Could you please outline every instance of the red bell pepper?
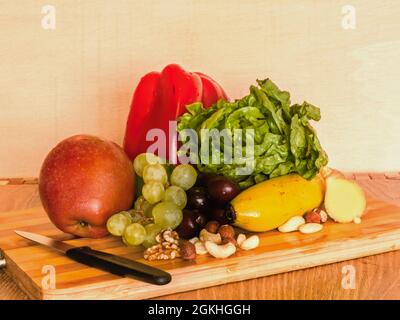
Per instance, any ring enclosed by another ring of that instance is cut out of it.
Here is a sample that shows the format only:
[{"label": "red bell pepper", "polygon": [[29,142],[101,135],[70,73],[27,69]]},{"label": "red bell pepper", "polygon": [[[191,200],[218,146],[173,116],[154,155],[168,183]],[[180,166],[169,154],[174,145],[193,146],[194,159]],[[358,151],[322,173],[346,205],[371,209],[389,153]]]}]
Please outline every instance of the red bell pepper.
[{"label": "red bell pepper", "polygon": [[162,130],[165,134],[167,138],[166,154],[160,154],[158,155],[168,160],[170,154],[169,149],[174,147],[175,143],[168,143],[169,129],[169,121],[175,120],[186,111],[185,106],[192,103],[201,101],[206,109],[221,99],[227,100],[228,99],[226,94],[220,85],[208,76],[198,72],[188,72],[178,65],[174,64],[170,64],[163,69],[162,72],[151,72],[142,77],[134,93],[130,111],[127,122],[124,143],[124,150],[132,160],[139,154],[147,151],[148,147],[154,143],[154,141],[146,141],[146,134],[151,129],[157,128]]}]

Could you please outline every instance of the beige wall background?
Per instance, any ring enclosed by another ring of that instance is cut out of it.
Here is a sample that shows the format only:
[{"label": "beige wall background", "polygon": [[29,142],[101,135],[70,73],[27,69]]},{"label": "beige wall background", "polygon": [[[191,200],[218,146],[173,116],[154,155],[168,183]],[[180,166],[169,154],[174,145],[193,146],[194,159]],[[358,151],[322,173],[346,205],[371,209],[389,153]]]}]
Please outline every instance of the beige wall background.
[{"label": "beige wall background", "polygon": [[[293,102],[305,99],[321,107],[323,118],[316,126],[323,145],[330,155],[331,165],[344,170],[400,170],[400,140],[398,136],[400,113],[400,2],[396,0],[350,0],[343,1],[313,0],[248,0],[168,0],[137,1],[129,0],[45,0],[0,1],[0,177],[37,176],[42,161],[49,150],[60,140],[76,133],[89,133],[103,136],[121,143],[132,93],[141,75],[152,70],[159,70],[168,63],[179,63],[189,70],[202,71],[209,74],[220,82],[232,98],[243,96],[256,78],[270,77],[281,87],[291,92]],[[41,25],[43,6],[49,4],[56,7],[56,30],[44,30]],[[342,7],[350,4],[356,9],[356,29],[342,29]]]}]

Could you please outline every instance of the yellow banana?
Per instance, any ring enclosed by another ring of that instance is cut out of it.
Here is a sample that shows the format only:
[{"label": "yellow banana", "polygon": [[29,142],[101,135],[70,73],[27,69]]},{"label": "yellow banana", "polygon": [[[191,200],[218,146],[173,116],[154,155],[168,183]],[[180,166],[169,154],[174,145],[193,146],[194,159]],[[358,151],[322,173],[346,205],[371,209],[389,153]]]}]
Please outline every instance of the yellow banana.
[{"label": "yellow banana", "polygon": [[322,179],[318,175],[311,180],[307,180],[296,174],[292,174],[271,179],[255,185],[244,191],[231,201],[231,206],[229,214],[236,226],[249,231],[260,232],[271,230],[276,228],[283,224],[293,216],[300,215],[317,207],[322,203],[324,194],[324,184]]}]

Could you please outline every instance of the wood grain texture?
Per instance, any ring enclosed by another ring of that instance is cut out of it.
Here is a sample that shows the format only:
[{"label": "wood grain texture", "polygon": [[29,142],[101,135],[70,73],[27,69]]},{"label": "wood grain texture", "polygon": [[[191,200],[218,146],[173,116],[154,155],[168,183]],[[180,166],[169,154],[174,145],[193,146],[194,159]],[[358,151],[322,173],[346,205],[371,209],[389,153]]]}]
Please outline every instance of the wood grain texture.
[{"label": "wood grain texture", "polygon": [[[394,298],[398,298],[400,291],[397,268],[399,260],[398,252],[372,257],[295,272],[285,273],[281,275],[229,284],[217,287],[172,295],[163,298],[193,299],[198,298],[220,298],[223,291],[223,298],[272,298],[291,299],[295,298],[314,299],[337,299]],[[76,283],[83,284],[90,288],[90,284],[93,279],[115,282],[114,276],[106,275],[97,270],[85,272],[71,262],[66,262],[64,257],[60,257],[40,248],[35,247],[17,249],[14,253],[22,259],[37,279],[41,278],[41,273],[36,270],[32,261],[25,256],[27,250],[34,250],[34,255],[46,260],[61,270],[61,281],[66,281],[67,287]],[[342,277],[342,266],[352,264],[357,269],[357,290],[344,290],[340,284]],[[7,236],[7,243],[2,245],[6,250],[22,244],[21,240],[9,235],[7,229],[8,225],[1,224],[0,237]],[[110,238],[101,243],[95,244],[94,248],[107,250],[121,254],[126,253],[126,248],[115,247],[115,242]],[[120,279],[117,292],[109,288],[105,289],[107,294],[122,294],[120,298],[129,298],[129,285],[124,281],[128,279]],[[48,233],[54,237],[59,232],[48,227],[42,220],[36,220],[32,217],[30,223],[38,223],[36,231]],[[10,293],[10,298],[16,298],[12,294],[17,291],[7,280],[4,286]],[[275,242],[274,235],[269,235],[268,240],[268,248],[274,247],[280,241]],[[16,221],[18,218],[9,213],[2,213],[0,218],[9,219]],[[380,224],[381,220],[373,219],[375,208],[368,214],[370,221],[376,221]],[[275,257],[271,256],[268,260],[269,264],[273,265]],[[228,265],[223,268],[232,268],[232,276],[235,277],[235,269]],[[372,178],[377,176],[371,175],[368,181],[373,182]],[[129,257],[137,256],[132,253],[127,253]],[[344,225],[334,225],[333,227],[347,227]],[[215,278],[220,274],[216,268]],[[216,284],[215,279],[210,279],[211,283]],[[337,255],[341,255],[339,248],[337,248]],[[73,242],[85,241],[80,239]],[[295,242],[299,240],[295,235]],[[293,245],[298,248],[299,243]],[[199,266],[191,266],[188,268],[194,268]],[[87,277],[92,280],[86,282]],[[366,227],[365,220],[362,226]],[[230,279],[225,279],[221,284]],[[302,262],[296,262],[297,266]],[[396,199],[383,195],[387,198]],[[400,218],[397,213],[396,219]],[[29,199],[31,194],[27,194]],[[374,232],[378,231],[374,227]],[[11,186],[3,186],[7,188]]]},{"label": "wood grain texture", "polygon": [[[244,95],[257,78],[270,77],[282,87],[292,93],[292,102],[310,101],[322,108],[322,120],[316,126],[323,145],[330,156],[331,165],[343,170],[399,170],[400,142],[397,136],[400,111],[397,105],[400,95],[397,85],[400,81],[399,63],[400,51],[400,6],[397,0],[314,1],[310,0],[253,1],[233,0],[156,0],[152,1],[104,0],[52,0],[51,4],[56,8],[56,30],[44,30],[41,26],[42,6],[49,3],[38,0],[19,1],[1,1],[0,38],[0,135],[0,177],[36,176],[46,154],[60,140],[76,133],[88,133],[102,136],[122,143],[126,118],[134,88],[143,74],[152,70],[159,70],[168,63],[179,63],[189,70],[198,70],[209,74],[219,81],[233,99]],[[350,3],[356,11],[356,29],[342,28],[343,8]]]}]

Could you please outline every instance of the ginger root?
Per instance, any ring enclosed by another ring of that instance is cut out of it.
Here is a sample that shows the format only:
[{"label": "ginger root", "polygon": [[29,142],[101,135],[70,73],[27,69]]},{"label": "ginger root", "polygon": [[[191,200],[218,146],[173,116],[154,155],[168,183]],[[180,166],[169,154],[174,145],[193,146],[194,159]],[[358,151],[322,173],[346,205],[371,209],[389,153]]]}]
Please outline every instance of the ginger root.
[{"label": "ginger root", "polygon": [[366,208],[366,201],[363,189],[356,183],[346,179],[338,175],[328,175],[326,178],[325,207],[327,214],[334,220],[340,223],[359,222]]}]

